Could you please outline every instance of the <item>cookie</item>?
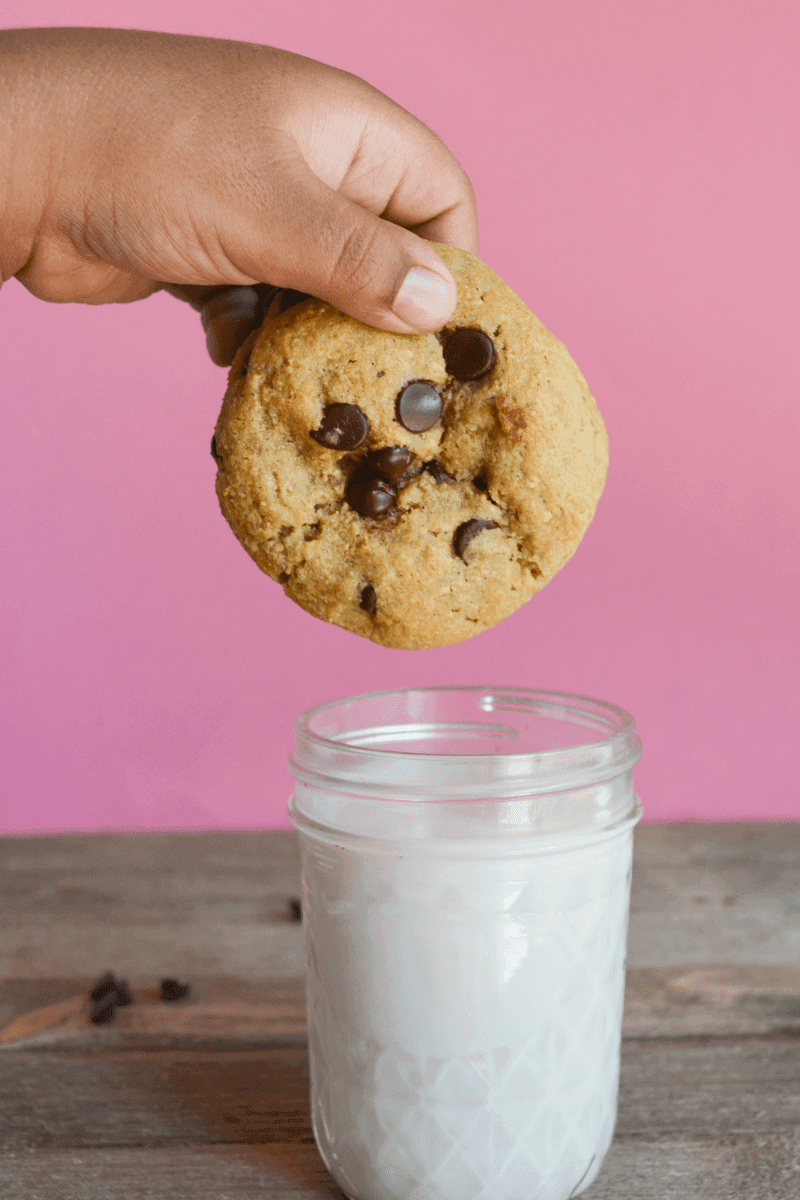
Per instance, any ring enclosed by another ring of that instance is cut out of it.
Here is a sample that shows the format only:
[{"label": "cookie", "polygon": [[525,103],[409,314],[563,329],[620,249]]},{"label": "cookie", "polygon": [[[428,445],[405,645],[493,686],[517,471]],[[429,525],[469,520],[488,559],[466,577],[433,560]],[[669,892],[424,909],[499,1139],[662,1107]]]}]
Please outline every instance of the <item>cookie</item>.
[{"label": "cookie", "polygon": [[211,448],[218,465],[217,492],[223,515],[253,560],[310,614],[389,647],[419,649],[461,642],[502,620],[542,588],[574,553],[594,513],[606,476],[608,438],[582,374],[566,350],[501,279],[475,256],[444,246],[436,247],[456,278],[459,300],[451,321],[439,334],[403,335],[374,330],[314,298],[273,290],[262,327],[245,342],[234,362]]}]

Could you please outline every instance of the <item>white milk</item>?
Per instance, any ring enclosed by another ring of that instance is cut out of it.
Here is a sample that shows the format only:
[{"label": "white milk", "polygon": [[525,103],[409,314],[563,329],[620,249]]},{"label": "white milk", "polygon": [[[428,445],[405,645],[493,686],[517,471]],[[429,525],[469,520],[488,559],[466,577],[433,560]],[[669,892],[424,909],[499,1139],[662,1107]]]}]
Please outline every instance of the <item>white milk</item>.
[{"label": "white milk", "polygon": [[316,1141],[329,1172],[352,1200],[568,1200],[592,1184],[609,1147],[615,1122],[633,824],[640,810],[626,781],[562,792],[544,800],[408,804],[315,788],[308,774],[289,807],[301,834],[312,1114]]},{"label": "white milk", "polygon": [[313,1122],[323,1160],[342,1188],[356,1200],[554,1200],[579,1193],[593,1181],[609,1146],[615,1121],[631,843],[630,831],[595,845],[543,856],[490,859],[409,855],[407,843],[379,857],[306,841],[303,858]]}]

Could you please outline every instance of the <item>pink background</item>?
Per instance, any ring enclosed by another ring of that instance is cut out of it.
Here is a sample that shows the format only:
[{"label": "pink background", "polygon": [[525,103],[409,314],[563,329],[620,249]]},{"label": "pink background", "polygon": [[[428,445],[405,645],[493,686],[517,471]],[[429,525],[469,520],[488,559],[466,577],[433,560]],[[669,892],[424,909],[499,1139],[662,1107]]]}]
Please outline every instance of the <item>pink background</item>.
[{"label": "pink background", "polygon": [[613,700],[635,713],[646,751],[636,776],[649,819],[797,818],[800,455],[798,377],[798,74],[800,10],[794,1],[543,2],[308,0],[304,3],[5,0],[0,25],[95,24],[161,29],[272,43],[359,73],[432,126],[462,161],[477,190],[484,257],[568,346],[586,374],[610,430],[611,470],[605,495],[580,552],[544,592],[504,624],[459,647],[415,653],[388,651],[315,621],[293,606],[241,551],[217,510],[209,445],[225,376],[206,359],[197,315],[166,297],[104,310],[43,305],[12,281],[0,292],[0,381],[4,392],[0,516],[2,532],[2,827],[7,831],[284,825],[292,717],[307,706],[350,692],[415,684],[494,682],[578,691]]}]

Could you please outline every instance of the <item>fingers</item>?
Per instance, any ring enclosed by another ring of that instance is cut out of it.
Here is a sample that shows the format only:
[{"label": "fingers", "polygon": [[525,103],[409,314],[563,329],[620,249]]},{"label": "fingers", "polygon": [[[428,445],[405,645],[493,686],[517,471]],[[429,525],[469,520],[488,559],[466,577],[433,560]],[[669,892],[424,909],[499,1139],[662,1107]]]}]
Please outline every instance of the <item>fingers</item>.
[{"label": "fingers", "polygon": [[[324,299],[362,322],[394,332],[415,333],[439,330],[454,312],[458,293],[451,273],[434,249],[417,233],[380,219],[339,196],[323,192],[314,199],[313,227],[298,219],[297,204],[288,204],[283,207],[284,227],[280,232],[292,256],[285,262],[270,261],[270,278]],[[200,313],[209,355],[216,366],[230,366],[241,343],[262,322],[265,286],[229,288],[167,285],[165,290],[191,304]],[[475,226],[470,212],[454,209],[420,227],[440,241],[468,248],[475,244]],[[315,180],[311,186],[320,194],[320,184]],[[307,244],[298,249],[301,236]]]},{"label": "fingers", "polygon": [[240,346],[250,333],[259,326],[263,318],[265,293],[270,290],[263,285],[222,287],[218,286],[164,284],[161,289],[190,305],[200,316],[209,355],[216,366],[224,367],[230,366]]},{"label": "fingers", "polygon": [[[398,129],[395,140],[388,139],[385,123],[369,126],[365,132],[360,155],[380,164],[389,149],[400,169],[398,181],[382,215],[394,223],[410,229],[426,240],[441,242],[474,254],[478,254],[478,226],[474,193],[469,179],[462,167],[434,133],[410,114],[390,102],[392,123]],[[348,175],[340,190],[349,198],[369,209],[370,203],[362,201],[361,187]]]},{"label": "fingers", "polygon": [[376,328],[401,333],[421,333],[440,329],[453,313],[457,299],[456,285],[448,268],[429,242],[411,231],[379,217],[323,183],[298,155],[272,182],[268,199],[269,227],[249,228],[236,246],[228,247],[228,255],[250,278],[267,279],[276,286],[293,288],[324,299],[345,313]]},{"label": "fingers", "polygon": [[234,287],[215,293],[201,308],[201,321],[205,333],[208,352],[213,362],[219,366],[230,366],[239,347],[252,330],[258,327],[263,315],[263,299],[254,287]]},{"label": "fingers", "polygon": [[264,315],[266,294],[275,290],[264,285],[227,287],[165,284],[162,289],[177,298],[186,302],[200,314],[201,322],[206,338],[208,353],[215,365],[222,367],[230,366],[240,346],[251,332],[260,326]]},{"label": "fingers", "polygon": [[[265,283],[316,295],[366,324],[405,335],[438,330],[451,318],[457,298],[455,282],[430,240],[477,250],[474,196],[465,173],[428,127],[361,80],[318,63],[269,48],[123,31],[55,31],[50,62],[38,67],[44,79],[70,69],[81,84],[70,127],[82,131],[55,165],[52,193],[32,254],[18,278],[43,299],[97,303],[136,299],[162,287],[200,311],[210,354],[217,364],[226,365],[259,318],[258,289]],[[97,78],[116,81],[111,94],[98,90]]]}]

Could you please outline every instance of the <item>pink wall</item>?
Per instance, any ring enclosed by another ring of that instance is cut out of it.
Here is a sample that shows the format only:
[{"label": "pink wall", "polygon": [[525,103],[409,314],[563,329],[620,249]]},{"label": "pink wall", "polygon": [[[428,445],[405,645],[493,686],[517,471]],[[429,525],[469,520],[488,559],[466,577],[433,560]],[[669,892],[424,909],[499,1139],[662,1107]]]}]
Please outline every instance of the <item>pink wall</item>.
[{"label": "pink wall", "polygon": [[12,281],[0,293],[0,386],[4,393],[0,517],[2,532],[2,827],[9,831],[283,825],[292,716],[311,704],[349,692],[414,684],[491,681],[580,691],[614,700],[636,714],[646,751],[636,777],[650,819],[798,817],[797,765],[800,466],[798,378],[798,6],[792,2],[505,0],[408,0],[404,6],[361,0],[308,0],[303,4],[161,0],[4,0],[0,25],[105,24],[197,33],[277,44],[358,73],[429,123],[458,155],[474,182],[482,225],[482,254],[571,349],[593,388],[611,435],[611,468],[607,491],[582,549],[544,593],[502,625],[459,647],[415,653],[390,652],[315,621],[293,606],[241,551],[217,511],[208,446],[225,379],[206,359],[196,314],[165,297],[107,310],[45,306]]}]

